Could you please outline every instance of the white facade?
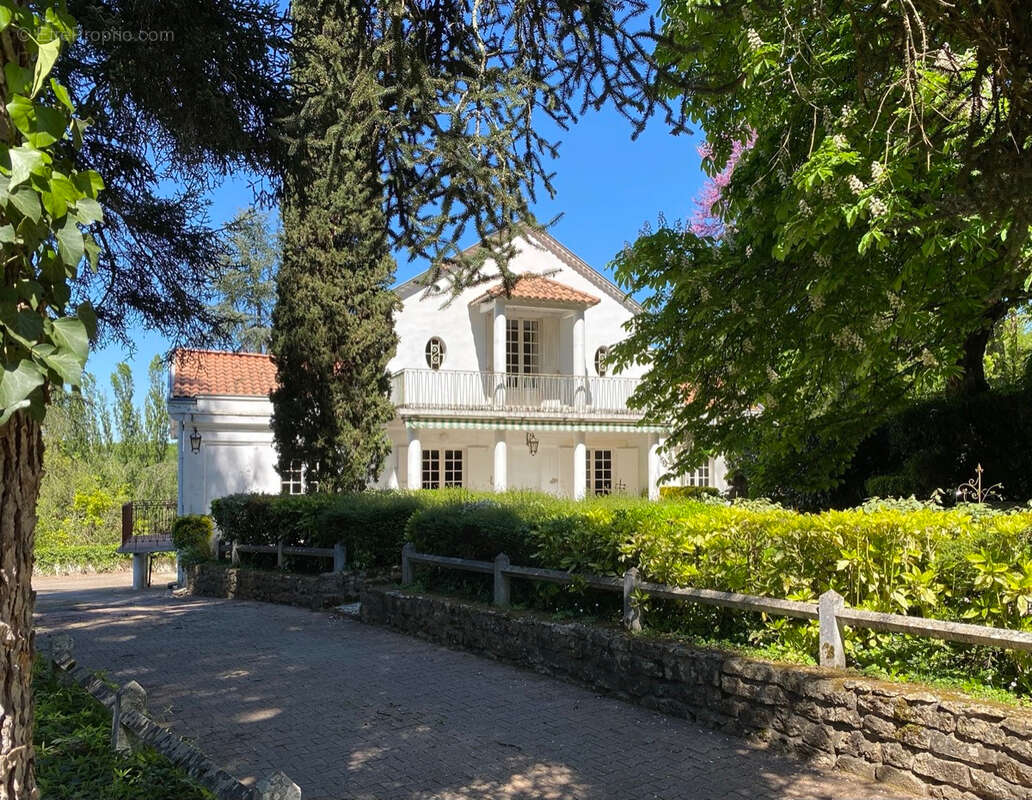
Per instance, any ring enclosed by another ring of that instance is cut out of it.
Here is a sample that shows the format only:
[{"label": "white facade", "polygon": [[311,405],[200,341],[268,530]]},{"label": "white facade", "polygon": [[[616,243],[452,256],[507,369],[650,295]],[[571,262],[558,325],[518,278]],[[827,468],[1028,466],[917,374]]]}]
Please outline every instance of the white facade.
[{"label": "white facade", "polygon": [[[625,336],[624,325],[638,309],[617,287],[546,234],[531,234],[518,241],[518,254],[509,268],[524,278],[509,297],[489,283],[452,296],[447,286],[426,288],[417,277],[396,288],[403,307],[395,318],[400,343],[390,365],[397,416],[387,428],[393,445],[377,486],[384,488],[433,488],[456,485],[476,490],[532,489],[575,498],[596,492],[658,497],[659,476],[665,471],[658,454],[666,429],[642,427],[640,415],[625,406],[644,370],[639,365],[615,376],[605,363],[604,352]],[[276,471],[269,419],[273,408],[267,398],[194,393],[192,397],[172,397],[168,404],[179,444],[181,513],[206,513],[213,498],[236,492],[280,492],[283,481]],[[676,482],[726,488],[724,460],[717,458],[697,473]],[[189,438],[195,427],[202,439],[195,454]]]}]

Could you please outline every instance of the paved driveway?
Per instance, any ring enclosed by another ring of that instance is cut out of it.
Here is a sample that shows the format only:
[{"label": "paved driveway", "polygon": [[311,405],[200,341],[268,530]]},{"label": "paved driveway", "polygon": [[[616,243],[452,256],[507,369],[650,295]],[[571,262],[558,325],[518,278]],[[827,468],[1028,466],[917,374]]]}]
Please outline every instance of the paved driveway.
[{"label": "paved driveway", "polygon": [[111,580],[38,579],[38,624],[41,630],[72,633],[79,662],[121,683],[135,678],[148,690],[151,711],[247,783],[280,768],[302,787],[304,799],[455,800],[462,798],[749,798],[887,798],[904,796],[851,777],[816,773],[791,760],[774,757],[739,740],[523,670],[324,613],[262,603],[173,596],[165,589],[133,593],[124,575]]}]

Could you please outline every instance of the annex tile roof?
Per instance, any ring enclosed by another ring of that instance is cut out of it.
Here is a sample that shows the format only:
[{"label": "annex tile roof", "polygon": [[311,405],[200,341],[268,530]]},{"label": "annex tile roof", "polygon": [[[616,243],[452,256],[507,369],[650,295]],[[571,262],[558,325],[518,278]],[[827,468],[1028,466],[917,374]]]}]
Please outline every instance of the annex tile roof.
[{"label": "annex tile roof", "polygon": [[[573,288],[561,283],[542,276],[527,273],[519,276],[509,295],[509,298],[577,305],[594,306],[600,302],[600,298]],[[506,294],[504,283],[499,283],[488,290],[481,299],[496,298]]]},{"label": "annex tile roof", "polygon": [[241,353],[180,348],[173,353],[172,364],[171,394],[173,398],[195,397],[203,395],[230,396],[254,396],[267,397],[276,386],[276,370],[270,356],[265,354]]}]

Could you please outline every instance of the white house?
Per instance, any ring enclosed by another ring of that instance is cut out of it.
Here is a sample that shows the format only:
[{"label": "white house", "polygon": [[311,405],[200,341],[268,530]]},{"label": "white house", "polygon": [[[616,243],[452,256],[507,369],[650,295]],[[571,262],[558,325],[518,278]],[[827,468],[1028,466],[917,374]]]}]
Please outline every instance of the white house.
[{"label": "white house", "polygon": [[[453,298],[445,284],[427,287],[423,275],[395,287],[403,307],[395,319],[400,344],[389,366],[397,415],[387,428],[393,445],[378,484],[381,488],[432,488],[458,486],[479,490],[532,489],[577,498],[590,494],[622,493],[658,497],[659,476],[665,471],[657,452],[667,430],[643,425],[640,414],[626,406],[644,367],[615,374],[606,361],[609,348],[624,336],[623,324],[639,310],[638,305],[605,277],[544,232],[524,234],[511,268],[521,277],[508,295],[500,284],[470,288]],[[206,513],[213,498],[236,492],[302,492],[306,485],[301,464],[282,476],[277,471],[270,422],[272,408],[268,396],[275,383],[275,370],[268,356],[179,349],[173,359],[168,407],[178,441],[180,513]],[[676,483],[726,488],[724,459],[716,458]]]}]

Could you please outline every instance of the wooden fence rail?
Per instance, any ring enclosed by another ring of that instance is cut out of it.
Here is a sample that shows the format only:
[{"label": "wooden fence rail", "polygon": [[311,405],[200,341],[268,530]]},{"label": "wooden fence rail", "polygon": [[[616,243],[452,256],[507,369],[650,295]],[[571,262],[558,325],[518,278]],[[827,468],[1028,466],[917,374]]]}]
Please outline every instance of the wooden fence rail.
[{"label": "wooden fence rail", "polygon": [[285,567],[285,557],[290,556],[333,558],[333,572],[343,572],[347,566],[347,557],[346,546],[342,543],[338,543],[329,548],[285,546],[282,541],[275,545],[250,545],[233,542],[228,546],[216,534],[213,550],[216,561],[220,560],[224,552],[228,549],[232,565],[236,566],[240,564],[240,553],[277,554],[277,567],[281,568]]},{"label": "wooden fence rail", "polygon": [[563,584],[574,584],[623,593],[623,624],[631,631],[641,631],[640,596],[644,594],[663,599],[681,600],[734,609],[819,621],[819,663],[823,666],[843,668],[846,664],[842,636],[843,628],[849,627],[922,636],[961,643],[1032,652],[1032,633],[1007,629],[857,609],[846,606],[843,598],[832,589],[823,593],[816,604],[722,591],[673,586],[641,581],[636,567],[627,570],[622,578],[518,566],[512,565],[505,554],[499,554],[493,562],[472,560],[418,553],[410,542],[402,549],[402,584],[414,582],[413,565],[419,563],[494,575],[494,604],[505,608],[510,603],[510,582],[512,577]]}]

